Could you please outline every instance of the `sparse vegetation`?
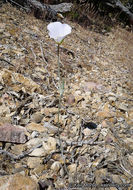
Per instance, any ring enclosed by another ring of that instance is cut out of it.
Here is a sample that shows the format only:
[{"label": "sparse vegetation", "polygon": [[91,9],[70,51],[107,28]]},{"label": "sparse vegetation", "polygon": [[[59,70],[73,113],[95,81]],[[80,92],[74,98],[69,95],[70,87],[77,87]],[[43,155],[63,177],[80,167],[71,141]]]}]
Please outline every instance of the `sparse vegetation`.
[{"label": "sparse vegetation", "polygon": [[[57,93],[59,78],[57,64],[57,47],[54,41],[50,40],[47,29],[49,22],[37,19],[32,15],[18,9],[8,4],[4,4],[0,9],[0,113],[0,189],[7,187],[14,190],[23,189],[35,190],[36,189],[70,189],[75,187],[99,189],[99,188],[114,189],[120,188],[129,189],[133,189],[133,174],[132,170],[133,164],[133,100],[132,102],[133,92],[133,34],[120,26],[116,25],[110,29],[103,21],[98,18],[92,18],[93,23],[86,27],[82,27],[77,22],[70,20],[66,17],[63,22],[69,24],[72,28],[72,32],[63,43],[60,47],[60,60],[61,74],[65,80],[65,89],[62,101],[62,106],[60,110],[60,118],[58,112],[59,93]],[[64,154],[61,154],[61,146],[59,142],[59,132]],[[59,118],[60,120],[60,128],[58,128]],[[104,29],[98,31],[98,27]]]}]

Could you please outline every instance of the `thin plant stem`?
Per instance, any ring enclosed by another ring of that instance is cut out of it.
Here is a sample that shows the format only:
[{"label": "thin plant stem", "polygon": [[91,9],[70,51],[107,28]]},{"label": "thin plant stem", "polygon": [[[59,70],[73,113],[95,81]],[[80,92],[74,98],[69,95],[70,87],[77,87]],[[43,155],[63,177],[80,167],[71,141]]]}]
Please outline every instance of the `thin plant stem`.
[{"label": "thin plant stem", "polygon": [[64,90],[64,84],[61,78],[60,69],[60,50],[59,52],[60,48],[60,44],[58,44],[57,54],[58,58],[58,71],[59,85],[58,90],[59,88],[59,96],[58,111],[58,133],[59,141],[61,152],[62,157],[64,161],[64,167],[67,174],[68,174],[67,167],[66,166],[65,159],[63,153],[63,149],[62,142],[60,138],[60,134],[59,130],[60,126],[60,116],[61,102]]},{"label": "thin plant stem", "polygon": [[60,45],[58,44],[57,54],[58,58],[58,62],[57,60],[58,64],[58,72],[59,84],[58,88],[59,92],[59,97],[58,110],[58,132],[60,147],[61,145],[61,141],[59,132],[60,124],[60,116],[61,102],[61,80],[60,67]]},{"label": "thin plant stem", "polygon": [[59,84],[59,88],[58,86],[59,92],[59,97],[58,110],[58,134],[59,134],[60,120],[60,115],[61,101],[61,81],[60,68],[60,56],[59,55],[60,51],[59,53],[60,45],[58,44],[57,54],[58,58],[58,62],[57,60],[58,64],[58,72]]},{"label": "thin plant stem", "polygon": [[[58,71],[59,85],[58,90],[59,88],[59,97],[58,112],[58,129],[60,126],[60,115],[61,103],[62,95],[63,97],[64,86],[61,76],[60,72],[61,74],[60,69],[60,44],[58,44],[58,50],[57,51],[58,59],[57,63],[58,61]],[[59,133],[59,128],[58,131]]]},{"label": "thin plant stem", "polygon": [[61,81],[60,70],[60,45],[58,43],[58,48],[57,46],[58,49],[57,50],[58,62],[57,60],[58,64],[58,70],[59,84],[59,91],[60,93],[60,89],[61,85],[60,86]]},{"label": "thin plant stem", "polygon": [[[62,92],[61,87],[61,81],[60,66],[60,45],[58,44],[57,54],[58,58],[58,71],[59,85],[58,90],[59,88],[59,96],[58,111],[58,133],[59,141],[61,149],[62,150],[62,143],[61,142],[59,130],[60,126],[60,116],[61,102],[62,95],[61,90]],[[62,152],[64,151],[60,151]]]}]

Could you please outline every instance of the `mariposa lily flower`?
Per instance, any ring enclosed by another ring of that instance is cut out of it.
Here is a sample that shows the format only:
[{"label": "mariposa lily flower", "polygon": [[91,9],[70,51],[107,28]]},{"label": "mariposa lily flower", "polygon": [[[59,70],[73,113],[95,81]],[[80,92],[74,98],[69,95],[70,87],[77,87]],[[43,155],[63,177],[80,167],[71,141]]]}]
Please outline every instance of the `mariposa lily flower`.
[{"label": "mariposa lily flower", "polygon": [[47,30],[48,28],[50,38],[52,38],[59,44],[61,44],[64,39],[67,35],[71,33],[71,27],[67,24],[63,24],[59,22],[53,22],[49,24],[48,23]]}]

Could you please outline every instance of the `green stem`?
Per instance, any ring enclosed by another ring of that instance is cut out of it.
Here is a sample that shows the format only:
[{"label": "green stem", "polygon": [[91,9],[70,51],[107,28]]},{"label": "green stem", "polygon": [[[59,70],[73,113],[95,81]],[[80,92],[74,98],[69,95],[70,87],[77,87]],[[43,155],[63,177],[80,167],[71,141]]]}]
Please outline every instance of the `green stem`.
[{"label": "green stem", "polygon": [[58,133],[60,148],[62,157],[64,161],[64,165],[66,173],[68,174],[67,167],[66,166],[65,159],[63,153],[63,149],[62,142],[60,138],[60,134],[59,130],[60,126],[60,116],[61,102],[64,90],[64,81],[62,81],[60,71],[60,55],[59,57],[60,50],[59,52],[60,48],[60,45],[58,44],[57,54],[58,56],[58,72],[59,84],[59,88],[58,86],[59,90],[59,96],[58,111]]},{"label": "green stem", "polygon": [[58,111],[58,131],[59,133],[59,129],[60,123],[59,125],[60,119],[60,115],[61,101],[61,81],[60,68],[60,56],[59,55],[60,51],[59,53],[60,45],[58,44],[57,54],[58,56],[58,72],[59,84],[59,88],[58,86],[59,90],[59,98]]},{"label": "green stem", "polygon": [[60,67],[60,59],[59,55],[60,51],[59,53],[60,47],[59,43],[58,46],[58,51],[57,49],[58,60],[58,72],[59,84],[59,88],[58,86],[59,90],[59,96],[58,111],[58,132],[59,142],[61,150],[62,157],[63,155],[63,150],[62,143],[60,138],[60,134],[59,130],[60,126],[60,115],[61,103],[62,93],[62,89],[60,88],[62,88],[61,84],[61,80]]}]

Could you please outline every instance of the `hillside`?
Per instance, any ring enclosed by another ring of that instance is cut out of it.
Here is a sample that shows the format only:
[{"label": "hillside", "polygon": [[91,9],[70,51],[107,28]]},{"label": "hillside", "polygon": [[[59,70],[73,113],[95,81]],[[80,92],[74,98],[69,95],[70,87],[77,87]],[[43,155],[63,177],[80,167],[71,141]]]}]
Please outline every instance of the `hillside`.
[{"label": "hillside", "polygon": [[77,190],[80,187],[89,189],[104,189],[106,184],[106,189],[114,190],[118,188],[131,190],[133,187],[133,84],[133,33],[130,32],[118,26],[112,28],[109,33],[102,34],[83,27],[65,18],[64,22],[68,24],[72,27],[72,33],[66,38],[61,46],[60,57],[61,61],[62,73],[65,83],[65,90],[62,101],[60,123],[60,138],[63,144],[63,152],[60,146],[57,123],[58,111],[58,96],[57,46],[53,40],[49,38],[47,30],[48,22],[38,20],[32,15],[28,15],[24,12],[16,9],[7,3],[0,8],[0,110],[0,189],[4,190],[37,189],[66,189],[76,187]]}]

